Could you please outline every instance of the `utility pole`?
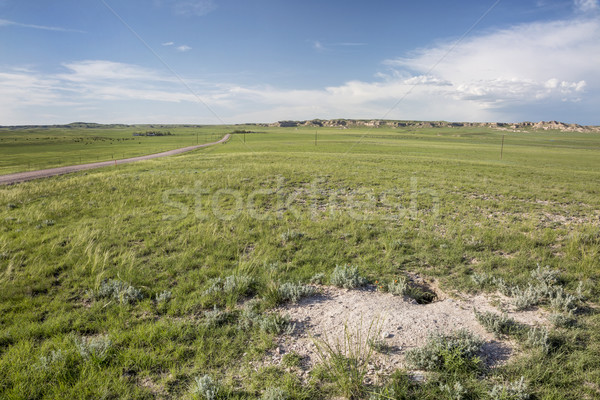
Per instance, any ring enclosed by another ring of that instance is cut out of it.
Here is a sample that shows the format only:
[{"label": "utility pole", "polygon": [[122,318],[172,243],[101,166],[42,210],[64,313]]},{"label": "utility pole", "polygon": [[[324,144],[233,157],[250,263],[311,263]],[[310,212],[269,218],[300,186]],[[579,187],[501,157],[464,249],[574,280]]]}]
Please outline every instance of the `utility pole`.
[{"label": "utility pole", "polygon": [[244,143],[246,143],[246,130],[244,130],[244,135],[243,133],[244,137]]},{"label": "utility pole", "polygon": [[501,152],[501,161],[503,157],[503,151],[504,139],[505,135],[502,136]]}]

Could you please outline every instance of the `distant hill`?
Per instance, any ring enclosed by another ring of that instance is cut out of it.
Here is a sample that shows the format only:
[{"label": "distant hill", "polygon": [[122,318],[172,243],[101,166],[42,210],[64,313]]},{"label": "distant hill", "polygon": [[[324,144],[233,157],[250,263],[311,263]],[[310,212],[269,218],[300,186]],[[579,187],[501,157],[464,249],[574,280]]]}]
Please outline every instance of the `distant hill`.
[{"label": "distant hill", "polygon": [[[600,126],[587,126],[576,124],[571,124],[555,121],[525,122],[513,123],[489,122],[461,122],[431,121],[359,119],[332,119],[328,120],[315,119],[298,121],[289,120],[270,123],[259,123],[233,124],[239,126],[247,125],[269,127],[302,127],[302,126],[347,128],[352,127],[386,127],[399,128],[403,127],[424,128],[449,127],[485,127],[514,132],[537,130],[556,130],[564,132],[600,132]],[[78,129],[129,128],[158,128],[165,129],[171,127],[181,127],[198,128],[208,126],[197,124],[136,124],[132,125],[124,124],[103,124],[87,122],[74,122],[63,125],[34,125],[0,126],[0,128],[7,128],[12,130],[42,128]]]},{"label": "distant hill", "polygon": [[481,122],[458,122],[436,121],[411,121],[389,120],[368,120],[346,119],[335,119],[327,120],[313,119],[315,120],[297,121],[281,121],[274,123],[263,125],[279,127],[293,127],[306,126],[337,127],[341,128],[350,127],[392,127],[396,128],[401,127],[427,128],[444,127],[486,127],[509,131],[532,130],[557,130],[565,132],[600,132],[600,126],[586,126],[575,124],[569,124],[556,121],[527,122],[513,123]]}]

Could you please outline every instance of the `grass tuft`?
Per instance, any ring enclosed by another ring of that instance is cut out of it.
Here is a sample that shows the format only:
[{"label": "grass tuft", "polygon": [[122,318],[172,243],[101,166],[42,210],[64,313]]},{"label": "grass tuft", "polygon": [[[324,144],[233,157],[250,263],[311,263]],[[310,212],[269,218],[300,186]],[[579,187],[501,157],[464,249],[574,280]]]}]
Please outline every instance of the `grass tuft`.
[{"label": "grass tuft", "polygon": [[326,373],[326,378],[334,384],[339,394],[348,399],[358,399],[363,398],[366,392],[365,380],[368,370],[369,363],[372,358],[374,351],[373,347],[368,344],[373,338],[377,336],[377,327],[373,322],[369,327],[364,338],[362,331],[362,322],[356,329],[356,331],[350,331],[346,323],[344,326],[344,334],[342,339],[332,343],[328,342],[327,338],[320,340],[312,339],[317,349],[317,354]]}]

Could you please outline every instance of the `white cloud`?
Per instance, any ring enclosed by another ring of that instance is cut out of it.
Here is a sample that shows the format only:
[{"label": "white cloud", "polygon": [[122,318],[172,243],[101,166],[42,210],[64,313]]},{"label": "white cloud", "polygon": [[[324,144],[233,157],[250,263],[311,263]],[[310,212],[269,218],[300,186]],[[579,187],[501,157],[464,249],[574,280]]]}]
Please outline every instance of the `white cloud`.
[{"label": "white cloud", "polygon": [[160,45],[164,46],[173,46],[174,44],[174,42],[170,41],[169,42],[165,42]]},{"label": "white cloud", "polygon": [[156,81],[173,81],[173,79],[162,76],[153,70],[130,64],[101,60],[85,60],[76,62],[63,63],[63,66],[68,69],[68,73],[58,74],[57,78],[67,81],[76,82],[97,82],[107,80],[133,80]]},{"label": "white cloud", "polygon": [[185,16],[203,16],[215,10],[216,9],[216,5],[213,0],[172,0],[172,6],[175,14]]},{"label": "white cloud", "polygon": [[181,45],[176,48],[178,52],[186,52],[192,49],[190,46],[186,45]]},{"label": "white cloud", "polygon": [[599,5],[598,0],[574,0],[574,5],[576,10],[582,12],[589,12],[598,10],[600,8]]},{"label": "white cloud", "polygon": [[519,101],[526,103],[549,98],[578,101],[586,86],[592,86],[597,90],[600,85],[600,77],[596,69],[600,62],[600,22],[596,20],[571,20],[522,25],[466,40],[454,48],[452,42],[431,48],[421,49],[406,57],[388,61],[387,64],[404,72],[414,72],[417,77],[427,74],[431,83],[438,80],[448,87],[439,89],[438,93],[450,98],[474,101],[488,107],[500,107],[505,103]]},{"label": "white cloud", "polygon": [[[31,123],[31,115],[43,115],[39,107],[52,107],[59,104],[77,104],[77,109],[96,110],[93,119],[99,122],[136,122],[125,119],[115,120],[114,107],[127,119],[131,110],[156,122],[157,115],[166,116],[162,122],[187,122],[208,123],[217,122],[201,102],[207,103],[224,121],[231,123],[320,118],[376,118],[466,121],[509,121],[543,119],[563,119],[561,111],[572,103],[586,112],[587,123],[598,123],[597,111],[600,107],[600,74],[596,68],[600,63],[600,21],[592,19],[525,24],[466,39],[454,48],[452,42],[417,50],[401,58],[389,60],[384,64],[389,70],[370,81],[353,80],[340,85],[311,90],[286,90],[266,85],[252,87],[230,83],[208,83],[196,80],[185,81],[201,97],[201,101],[170,74],[135,65],[102,60],[88,60],[64,63],[65,70],[59,74],[42,74],[27,69],[0,71],[0,123]],[[73,107],[65,107],[62,123],[78,119]]]},{"label": "white cloud", "polygon": [[18,27],[49,31],[66,32],[70,32],[85,33],[84,31],[59,27],[47,26],[21,23],[9,20],[4,19],[0,19],[0,27],[9,26],[14,26]]},{"label": "white cloud", "polygon": [[358,42],[344,42],[328,43],[324,43],[318,40],[313,42],[313,48],[319,52],[328,51],[336,47],[355,47],[366,46],[366,43]]},{"label": "white cloud", "polygon": [[320,41],[314,41],[313,44],[313,48],[318,51],[322,51],[326,49]]}]

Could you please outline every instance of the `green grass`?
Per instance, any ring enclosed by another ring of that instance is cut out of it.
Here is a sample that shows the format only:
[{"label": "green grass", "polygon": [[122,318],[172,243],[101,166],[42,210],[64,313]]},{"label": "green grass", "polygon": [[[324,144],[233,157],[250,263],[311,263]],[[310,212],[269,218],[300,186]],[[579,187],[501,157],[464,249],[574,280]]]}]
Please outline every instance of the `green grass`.
[{"label": "green grass", "polygon": [[[326,398],[337,392],[327,377],[316,373],[304,384],[293,369],[261,363],[267,351],[274,348],[274,335],[256,324],[245,324],[240,303],[254,297],[260,312],[269,312],[274,284],[308,283],[315,274],[324,273],[326,284],[337,265],[354,265],[368,281],[389,281],[410,272],[438,278],[443,288],[466,291],[480,290],[469,277],[476,272],[504,278],[509,284],[526,286],[538,264],[561,271],[562,284],[572,292],[582,280],[585,294],[594,302],[599,292],[600,210],[600,135],[572,133],[507,133],[484,129],[319,129],[317,147],[314,143],[314,128],[249,128],[263,133],[236,135],[226,144],[167,158],[0,187],[0,398],[14,399],[145,398],[192,398],[191,388],[198,376],[218,377],[222,395],[234,398],[258,398],[270,387],[278,387],[295,399]],[[540,399],[576,399],[597,397],[600,384],[600,315],[592,308],[581,308],[574,327],[555,329],[553,352],[524,349],[524,355],[502,368],[486,372],[484,381],[474,374],[460,375],[461,387],[473,398],[487,398],[494,384],[518,381],[523,375],[533,396]],[[16,154],[1,171],[12,172],[27,161],[63,151],[73,161],[83,145],[64,133],[43,130],[26,134],[52,144],[45,146],[23,144],[24,132],[0,133],[2,157]],[[366,392],[396,393],[396,398],[444,398],[442,387],[453,388],[458,377],[442,373],[421,384],[406,379],[405,371],[398,371],[383,387],[365,387]],[[141,292],[141,299],[131,302],[93,295],[113,278]],[[146,152],[159,151],[158,140],[173,140],[173,148],[193,144],[194,128],[171,129],[177,136],[148,138]],[[225,294],[208,291],[218,277],[225,281],[228,276],[249,277],[251,284]],[[110,346],[101,357],[82,357],[77,344],[95,338],[110,340]],[[215,305],[228,314],[217,326],[204,323]],[[93,133],[98,136],[131,138],[130,131],[113,128]],[[128,146],[127,141],[113,141],[98,147],[98,154],[109,155],[110,146]],[[8,135],[19,135],[12,151],[6,148]],[[228,133],[231,128],[211,127],[202,132]],[[504,156],[500,161],[500,141],[505,134]],[[156,301],[166,290],[172,294],[168,300]],[[93,162],[93,150],[84,157]]]},{"label": "green grass", "polygon": [[[0,127],[0,174],[4,174],[84,163],[121,159],[160,152],[193,145],[216,141],[234,129],[224,126],[180,126],[166,125],[104,126],[73,124],[60,127]],[[132,136],[135,133],[148,131],[171,132],[170,136]]]}]

